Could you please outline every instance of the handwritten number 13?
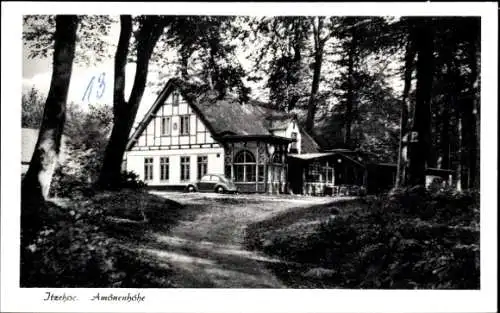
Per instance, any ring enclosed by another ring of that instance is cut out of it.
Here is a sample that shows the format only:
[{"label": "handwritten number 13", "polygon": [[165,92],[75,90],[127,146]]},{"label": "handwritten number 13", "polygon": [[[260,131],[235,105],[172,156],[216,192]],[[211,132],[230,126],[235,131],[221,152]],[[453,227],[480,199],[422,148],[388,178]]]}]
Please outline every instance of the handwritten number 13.
[{"label": "handwritten number 13", "polygon": [[[103,96],[105,89],[105,74],[104,72],[99,75],[97,82],[96,98],[99,99]],[[88,84],[86,89],[82,98],[82,102],[83,100],[84,102],[86,97],[88,102],[89,100],[90,102],[90,97],[92,93],[93,87],[97,76],[93,76]]]}]

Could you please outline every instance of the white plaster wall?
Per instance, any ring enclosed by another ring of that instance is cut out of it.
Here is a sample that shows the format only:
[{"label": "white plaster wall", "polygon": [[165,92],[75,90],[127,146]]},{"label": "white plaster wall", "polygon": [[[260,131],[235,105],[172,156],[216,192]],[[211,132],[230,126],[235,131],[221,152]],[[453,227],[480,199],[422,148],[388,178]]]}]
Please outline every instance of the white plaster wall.
[{"label": "white plaster wall", "polygon": [[[300,130],[297,124],[297,123],[292,121],[285,130],[277,130],[273,132],[274,135],[289,138],[293,137],[292,136],[292,132],[296,132],[297,134],[297,143],[296,141],[297,148],[299,155],[301,152],[301,135]],[[288,147],[288,153],[290,150],[292,145],[291,143]]]},{"label": "white plaster wall", "polygon": [[[150,185],[180,185],[188,183],[180,181],[180,160],[181,156],[190,156],[190,182],[196,181],[197,177],[197,156],[208,156],[208,165],[207,172],[215,174],[224,174],[224,148],[202,148],[198,149],[187,149],[165,150],[143,151],[129,151],[126,153],[127,163],[127,171],[132,171],[139,175],[140,180],[144,180],[144,159],[147,157],[153,157],[153,180],[146,182]],[[160,157],[169,157],[169,181],[160,181]]]},{"label": "white plaster wall", "polygon": [[[202,122],[184,99],[180,98],[178,106],[172,106],[172,96],[170,95],[165,101],[149,124],[139,138],[136,146],[157,146],[185,144],[196,144],[215,143],[215,141]],[[180,132],[180,115],[189,115],[190,124],[189,135],[179,136]],[[161,136],[161,119],[165,116],[171,119],[170,131],[171,135]],[[206,129],[208,133],[197,133],[200,132],[204,132]]]}]

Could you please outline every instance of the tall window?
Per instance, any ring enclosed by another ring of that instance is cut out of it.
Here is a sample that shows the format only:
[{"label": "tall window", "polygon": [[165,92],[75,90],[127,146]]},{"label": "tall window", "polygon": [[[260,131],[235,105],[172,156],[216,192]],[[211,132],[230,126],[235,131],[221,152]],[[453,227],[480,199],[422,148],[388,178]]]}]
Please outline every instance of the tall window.
[{"label": "tall window", "polygon": [[256,182],[256,164],[254,155],[250,151],[244,150],[236,154],[234,161],[234,171],[235,181],[240,182]]},{"label": "tall window", "polygon": [[161,135],[163,136],[170,135],[171,123],[171,121],[170,117],[162,117],[161,120]]},{"label": "tall window", "polygon": [[198,156],[197,161],[198,179],[199,179],[204,176],[207,172],[208,162],[208,157],[206,156]]},{"label": "tall window", "polygon": [[180,134],[183,135],[188,135],[189,133],[189,115],[185,115],[187,116],[181,116],[180,119]]},{"label": "tall window", "polygon": [[147,181],[153,180],[153,158],[149,157],[148,157],[144,159],[144,180]]},{"label": "tall window", "polygon": [[181,181],[185,181],[190,179],[190,157],[181,157],[181,165],[180,163],[181,169]]},{"label": "tall window", "polygon": [[179,104],[179,93],[176,91],[175,90],[172,94],[172,105],[174,106],[178,106]]},{"label": "tall window", "polygon": [[271,167],[271,179],[273,182],[277,182],[281,181],[281,174],[283,169],[282,162],[282,153],[278,152],[273,153],[272,161],[273,165]]},{"label": "tall window", "polygon": [[160,180],[164,181],[169,179],[169,158],[167,157],[161,157],[160,160]]},{"label": "tall window", "polygon": [[258,167],[258,181],[260,182],[264,182],[265,180],[265,170],[264,165],[260,164]]},{"label": "tall window", "polygon": [[291,135],[291,139],[293,140],[291,144],[291,148],[289,149],[293,150],[289,152],[294,153],[298,152],[297,151],[297,139],[298,135],[297,132],[292,132]]}]

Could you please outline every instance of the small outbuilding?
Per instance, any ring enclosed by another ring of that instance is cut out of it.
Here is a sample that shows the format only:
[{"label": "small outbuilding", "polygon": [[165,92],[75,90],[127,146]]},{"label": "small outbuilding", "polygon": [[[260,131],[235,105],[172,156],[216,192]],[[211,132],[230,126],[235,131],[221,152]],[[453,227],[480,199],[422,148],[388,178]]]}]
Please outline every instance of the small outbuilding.
[{"label": "small outbuilding", "polygon": [[358,194],[365,193],[367,190],[369,175],[369,166],[372,162],[371,155],[362,152],[345,149],[337,149],[317,153],[297,154],[288,154],[289,171],[288,174],[290,186],[290,190],[294,193],[312,195]]},{"label": "small outbuilding", "polygon": [[[394,187],[397,169],[397,164],[380,162],[376,155],[358,150],[340,149],[335,149],[316,153],[296,154],[288,154],[288,175],[289,189],[293,194],[316,195],[359,195],[368,193],[372,194],[386,192]],[[452,183],[454,174],[452,170],[430,168],[426,169],[426,187],[430,188],[435,185],[444,186]]]}]

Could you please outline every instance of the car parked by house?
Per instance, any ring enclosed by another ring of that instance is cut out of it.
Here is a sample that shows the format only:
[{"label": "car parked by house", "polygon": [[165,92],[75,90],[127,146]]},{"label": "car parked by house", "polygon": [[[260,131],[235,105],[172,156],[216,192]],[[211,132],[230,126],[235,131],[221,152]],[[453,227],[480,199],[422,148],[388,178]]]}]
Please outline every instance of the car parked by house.
[{"label": "car parked by house", "polygon": [[238,190],[235,184],[228,178],[223,175],[219,174],[206,174],[194,183],[191,183],[186,186],[186,192],[206,192],[229,193],[237,193]]}]

